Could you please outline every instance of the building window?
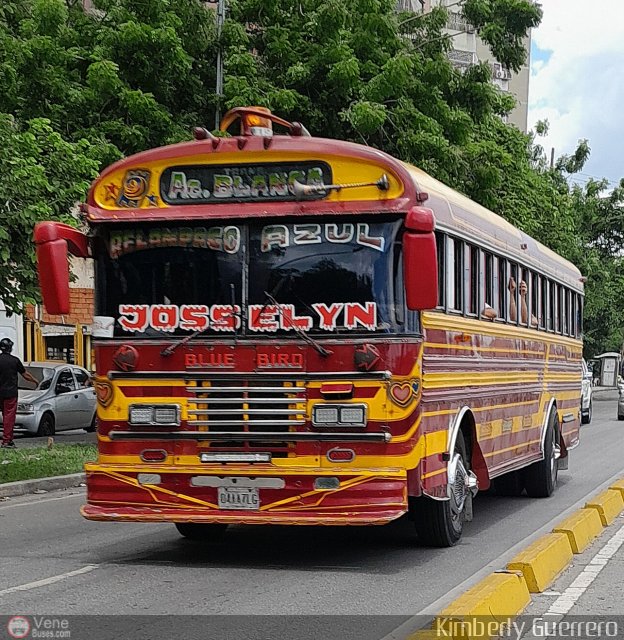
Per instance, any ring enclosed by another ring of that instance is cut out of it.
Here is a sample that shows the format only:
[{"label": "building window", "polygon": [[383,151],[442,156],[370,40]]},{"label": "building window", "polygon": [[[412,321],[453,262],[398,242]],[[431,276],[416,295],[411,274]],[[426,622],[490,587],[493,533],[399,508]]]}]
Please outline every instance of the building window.
[{"label": "building window", "polygon": [[48,360],[62,361],[71,364],[75,364],[74,344],[74,340],[73,336],[45,336],[46,358]]}]

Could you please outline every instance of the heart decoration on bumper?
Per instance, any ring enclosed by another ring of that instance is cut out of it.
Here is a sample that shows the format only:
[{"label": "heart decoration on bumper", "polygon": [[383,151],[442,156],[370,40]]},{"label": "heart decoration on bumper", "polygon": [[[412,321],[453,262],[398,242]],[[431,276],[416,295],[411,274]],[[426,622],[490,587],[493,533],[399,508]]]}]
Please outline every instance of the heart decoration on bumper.
[{"label": "heart decoration on bumper", "polygon": [[390,386],[390,396],[393,401],[401,406],[405,406],[409,404],[417,394],[419,389],[419,381],[408,381],[401,383],[395,383]]}]

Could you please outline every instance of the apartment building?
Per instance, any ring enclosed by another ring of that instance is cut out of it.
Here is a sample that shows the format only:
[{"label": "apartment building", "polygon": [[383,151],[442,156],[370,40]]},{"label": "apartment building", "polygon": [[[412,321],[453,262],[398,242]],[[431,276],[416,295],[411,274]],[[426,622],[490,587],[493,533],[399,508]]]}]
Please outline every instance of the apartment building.
[{"label": "apartment building", "polygon": [[[470,24],[466,22],[461,12],[461,3],[456,0],[398,0],[398,6],[399,10],[413,11],[418,13],[430,11],[433,6],[446,6],[449,12],[449,19],[447,23],[447,30],[452,42],[452,46],[449,57],[455,66],[461,69],[485,60],[490,64],[493,74],[493,81],[502,91],[510,93],[516,98],[517,104],[515,108],[505,120],[514,125],[523,132],[527,132],[529,80],[530,74],[529,68],[530,62],[528,55],[525,63],[518,73],[512,73],[493,57],[487,45],[479,38]],[[530,35],[525,42],[526,49],[530,54]]]}]

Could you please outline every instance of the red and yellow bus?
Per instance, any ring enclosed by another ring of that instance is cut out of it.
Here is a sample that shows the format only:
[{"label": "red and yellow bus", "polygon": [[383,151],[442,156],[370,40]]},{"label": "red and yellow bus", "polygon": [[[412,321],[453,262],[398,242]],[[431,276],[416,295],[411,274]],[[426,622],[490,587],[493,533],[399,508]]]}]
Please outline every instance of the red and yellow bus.
[{"label": "red and yellow bus", "polygon": [[[241,134],[218,138],[198,128],[193,141],[138,153],[111,166],[94,182],[82,211],[88,233],[55,222],[40,223],[34,231],[44,303],[51,314],[69,312],[67,253],[94,259],[96,314],[93,325],[98,405],[98,460],[87,466],[87,503],[81,511],[88,520],[173,522],[184,537],[211,538],[236,523],[352,525],[385,524],[408,513],[423,544],[447,546],[459,541],[465,520],[472,518],[472,495],[493,484],[503,493],[550,496],[570,450],[578,443],[580,426],[582,277],[576,268],[498,216],[409,165],[375,149],[348,142],[311,137],[302,125],[285,121],[260,108],[237,108],[224,116],[223,131],[239,123]],[[275,136],[274,123],[287,131]]]}]

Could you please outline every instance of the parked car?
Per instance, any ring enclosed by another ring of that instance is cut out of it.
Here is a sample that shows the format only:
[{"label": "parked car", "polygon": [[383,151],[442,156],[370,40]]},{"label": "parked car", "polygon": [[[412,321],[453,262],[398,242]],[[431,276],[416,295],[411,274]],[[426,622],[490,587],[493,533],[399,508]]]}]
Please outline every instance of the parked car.
[{"label": "parked car", "polygon": [[19,377],[18,404],[15,428],[15,432],[41,436],[51,436],[57,431],[82,428],[88,431],[94,431],[96,427],[96,396],[89,372],[80,367],[63,363],[45,362],[25,363],[25,368],[39,381],[36,385]]},{"label": "parked car", "polygon": [[592,389],[593,387],[592,374],[584,358],[582,360],[582,388],[581,411],[581,424],[590,424],[592,417]]}]

